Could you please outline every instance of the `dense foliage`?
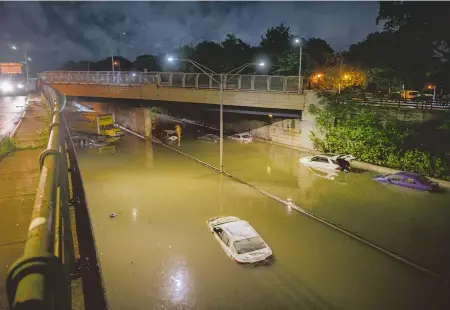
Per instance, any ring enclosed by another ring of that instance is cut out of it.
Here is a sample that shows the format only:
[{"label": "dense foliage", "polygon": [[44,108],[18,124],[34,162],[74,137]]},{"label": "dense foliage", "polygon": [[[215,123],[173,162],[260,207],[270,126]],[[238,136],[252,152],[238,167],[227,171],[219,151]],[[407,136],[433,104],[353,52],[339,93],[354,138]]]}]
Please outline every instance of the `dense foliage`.
[{"label": "dense foliage", "polygon": [[4,157],[10,153],[14,151],[15,147],[15,143],[13,139],[8,136],[0,136],[0,159]]},{"label": "dense foliage", "polygon": [[438,138],[450,136],[450,128],[449,123],[444,121],[430,124],[420,124],[416,122],[400,120],[384,110],[364,108],[350,104],[342,104],[342,98],[338,101],[334,94],[323,92],[320,96],[320,103],[310,106],[310,112],[316,116],[318,132],[312,133],[311,137],[317,150],[328,152],[351,154],[361,161],[395,169],[414,172],[438,178],[450,180],[450,146],[441,144],[443,140],[429,138],[434,136]]}]

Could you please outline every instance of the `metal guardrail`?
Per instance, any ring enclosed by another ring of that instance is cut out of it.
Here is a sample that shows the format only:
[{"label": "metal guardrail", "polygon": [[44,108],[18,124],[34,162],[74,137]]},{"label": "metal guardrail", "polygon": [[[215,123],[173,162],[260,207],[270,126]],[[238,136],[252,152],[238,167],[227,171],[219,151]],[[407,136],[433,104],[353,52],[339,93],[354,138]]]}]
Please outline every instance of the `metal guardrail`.
[{"label": "metal guardrail", "polygon": [[352,103],[369,106],[382,107],[388,107],[410,109],[430,110],[441,111],[445,111],[450,112],[450,102],[445,100],[433,99],[426,100],[414,99],[407,100],[399,98],[399,99],[373,98],[348,98],[338,96],[336,100],[340,103]]},{"label": "metal guardrail", "polygon": [[135,85],[146,84],[156,84],[162,87],[176,87],[206,89],[220,89],[220,84],[215,81],[227,81],[223,88],[230,90],[253,91],[282,92],[298,92],[298,76],[280,76],[258,75],[235,75],[217,74],[210,76],[203,73],[161,72],[155,72],[141,73],[143,72],[105,71],[96,72],[88,71],[52,71],[42,73],[38,76],[43,80],[50,83],[91,84]]},{"label": "metal guardrail", "polygon": [[[39,83],[41,92],[45,96],[51,115],[51,123],[49,127],[49,140],[46,148],[42,153],[39,159],[41,171],[37,192],[23,255],[11,267],[7,276],[6,287],[10,310],[39,310],[43,309],[60,310],[72,310],[71,281],[70,277],[82,275],[84,303],[87,309],[103,310],[107,307],[90,218],[85,199],[84,190],[75,151],[66,122],[62,114],[66,101],[64,96],[48,85]],[[74,247],[70,217],[69,204],[75,208],[76,225],[79,253],[84,262],[84,267],[75,262]]]},{"label": "metal guardrail", "polygon": [[42,92],[46,98],[51,112],[51,123],[49,127],[49,139],[47,147],[42,153],[39,159],[41,173],[23,256],[16,261],[11,267],[7,277],[7,292],[10,309],[71,309],[70,272],[74,270],[75,264],[73,243],[70,224],[68,168],[65,140],[65,129],[61,124],[61,107],[65,102],[65,98],[47,85],[42,85]]}]

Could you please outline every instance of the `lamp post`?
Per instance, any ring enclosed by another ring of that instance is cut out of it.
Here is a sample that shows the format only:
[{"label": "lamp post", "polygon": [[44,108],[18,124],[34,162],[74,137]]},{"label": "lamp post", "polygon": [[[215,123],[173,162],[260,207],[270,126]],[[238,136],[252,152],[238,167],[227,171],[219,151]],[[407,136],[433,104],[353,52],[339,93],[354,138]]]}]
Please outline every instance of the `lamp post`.
[{"label": "lamp post", "polygon": [[436,85],[430,85],[429,84],[428,89],[433,89],[433,103],[435,102],[436,92]]},{"label": "lamp post", "polygon": [[[223,173],[223,97],[224,87],[229,80],[240,73],[244,69],[251,65],[262,66],[266,64],[264,62],[256,63],[247,63],[228,72],[224,74],[220,74],[220,82],[214,78],[212,74],[217,74],[217,73],[205,66],[195,61],[188,59],[180,59],[172,57],[168,57],[167,60],[171,62],[175,61],[188,62],[196,67],[205,74],[207,75],[214,81],[220,85],[219,99],[220,105],[220,129],[219,127],[220,135],[219,139],[220,149],[220,156],[219,171]],[[227,76],[231,73],[231,75],[228,79]]]},{"label": "lamp post", "polygon": [[298,79],[299,77],[298,84],[298,93],[302,92],[302,87],[303,82],[301,74],[302,62],[302,55],[303,43],[303,39],[299,38],[296,38],[294,42],[297,44],[299,44],[299,64]]},{"label": "lamp post", "polygon": [[[24,51],[24,61],[19,61],[25,65],[26,77],[27,84],[28,84],[29,78],[29,72],[28,61],[31,61],[31,58],[29,57],[27,57],[27,53],[28,52]],[[11,49],[14,50],[18,50],[18,47],[15,45],[11,45]]]},{"label": "lamp post", "polygon": [[323,75],[320,73],[316,74],[316,75],[318,90],[320,90],[320,80]]}]

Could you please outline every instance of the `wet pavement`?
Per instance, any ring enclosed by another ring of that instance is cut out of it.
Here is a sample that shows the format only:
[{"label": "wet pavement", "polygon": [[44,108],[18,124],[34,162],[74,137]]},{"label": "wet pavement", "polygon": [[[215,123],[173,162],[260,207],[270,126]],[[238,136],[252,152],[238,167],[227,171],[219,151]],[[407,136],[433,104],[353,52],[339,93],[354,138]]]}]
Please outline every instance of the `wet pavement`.
[{"label": "wet pavement", "polygon": [[[30,146],[34,148],[20,149],[15,151],[0,160],[0,310],[7,310],[6,279],[8,271],[13,262],[23,254],[24,247],[30,222],[40,174],[39,165],[39,156],[44,148],[42,143],[47,137],[48,119],[46,106],[39,101],[39,96],[31,96],[26,115],[15,137],[16,145],[21,148]],[[16,97],[16,101],[24,101],[22,97]],[[0,101],[2,105],[9,101]]]},{"label": "wet pavement", "polygon": [[27,98],[26,96],[0,96],[0,136],[8,135],[13,132],[26,106],[26,102]]},{"label": "wet pavement", "polygon": [[[116,152],[100,154],[90,150],[79,150],[78,154],[102,269],[110,309],[444,309],[450,307],[449,286],[392,259],[285,206],[247,186],[220,174],[164,147],[127,135],[116,144]],[[305,155],[280,147],[258,142],[244,145],[233,141],[225,141],[225,170],[230,174],[284,198],[291,198],[297,204],[347,228],[361,233],[433,267],[444,273],[449,232],[445,226],[449,219],[448,194],[436,195],[386,187],[373,182],[369,172],[345,174],[331,180],[298,164],[298,157]],[[251,268],[237,264],[228,257],[206,227],[206,219],[221,215],[233,215],[249,221],[273,250],[276,259],[272,265]],[[186,139],[181,142],[180,149],[214,165],[218,164],[218,144]],[[112,212],[118,214],[113,218],[109,217]]]}]

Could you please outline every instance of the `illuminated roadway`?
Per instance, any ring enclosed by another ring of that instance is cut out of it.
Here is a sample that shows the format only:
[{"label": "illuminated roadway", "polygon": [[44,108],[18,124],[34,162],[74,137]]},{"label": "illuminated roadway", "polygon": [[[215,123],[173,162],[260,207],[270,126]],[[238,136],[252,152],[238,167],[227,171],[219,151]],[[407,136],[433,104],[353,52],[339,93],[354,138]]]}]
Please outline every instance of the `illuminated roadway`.
[{"label": "illuminated roadway", "polygon": [[19,121],[25,107],[26,103],[26,96],[0,96],[0,137],[3,136],[8,135],[13,132],[16,126]]},{"label": "illuminated roadway", "polygon": [[[421,273],[311,219],[292,210],[246,185],[237,182],[164,147],[127,135],[117,143],[115,154],[100,154],[94,150],[78,149],[78,154],[110,309],[445,309],[450,307],[448,286],[428,275]],[[297,204],[331,218],[392,246],[403,245],[403,253],[412,254],[409,242],[417,242],[416,258],[445,273],[446,257],[434,258],[445,247],[448,230],[449,213],[445,207],[449,195],[433,196],[387,188],[372,182],[368,173],[348,174],[337,183],[314,175],[306,168],[298,165],[298,153],[256,142],[246,145],[225,141],[225,169],[230,173],[283,197],[290,195]],[[276,258],[272,265],[252,268],[236,264],[223,251],[206,226],[206,219],[222,215],[233,215],[249,221],[271,247]],[[194,140],[184,140],[180,148],[213,164],[217,163],[218,145]],[[428,217],[435,227],[428,236],[419,234],[427,229],[421,217]]]}]

